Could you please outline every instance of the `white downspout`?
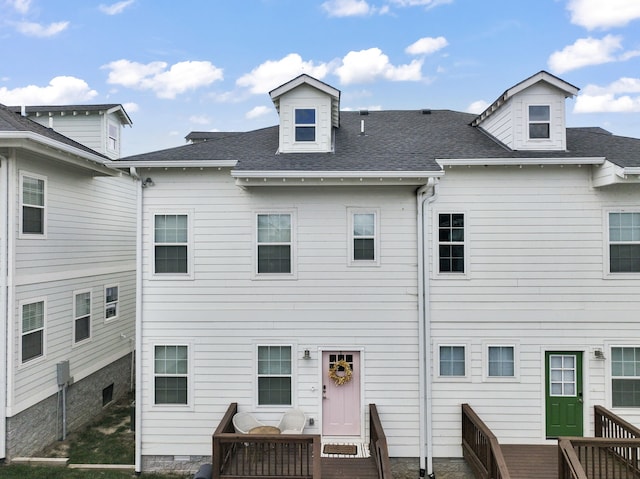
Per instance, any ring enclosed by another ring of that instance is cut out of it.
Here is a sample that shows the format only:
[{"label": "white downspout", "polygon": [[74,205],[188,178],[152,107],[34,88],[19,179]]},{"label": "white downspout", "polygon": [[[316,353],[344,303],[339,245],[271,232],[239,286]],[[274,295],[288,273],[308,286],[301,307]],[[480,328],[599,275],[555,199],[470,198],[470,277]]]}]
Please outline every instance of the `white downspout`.
[{"label": "white downspout", "polygon": [[143,232],[142,227],[143,219],[142,215],[143,207],[142,184],[141,178],[137,173],[135,168],[130,168],[130,173],[138,185],[136,195],[136,216],[137,220],[136,235],[136,303],[135,350],[136,359],[135,363],[136,375],[135,404],[135,473],[141,473],[142,449],[142,360],[142,320],[143,316],[142,311],[142,236]]},{"label": "white downspout", "polygon": [[0,371],[0,459],[6,458],[6,430],[7,396],[8,392],[7,383],[10,361],[7,348],[9,324],[12,317],[9,308],[8,280],[9,268],[8,244],[9,224],[9,161],[7,157],[0,155],[0,190],[3,194],[0,200],[0,359],[1,366]]},{"label": "white downspout", "polygon": [[[419,430],[420,452],[420,478],[425,477],[425,471],[429,478],[435,478],[433,470],[433,455],[432,396],[430,332],[429,273],[430,256],[426,253],[430,250],[425,245],[425,216],[425,204],[429,205],[437,199],[438,178],[430,178],[427,184],[418,189],[416,194],[417,204],[417,233],[418,273],[418,307],[419,341],[419,392],[420,396],[419,413],[420,419]],[[429,189],[432,193],[427,196]]]}]

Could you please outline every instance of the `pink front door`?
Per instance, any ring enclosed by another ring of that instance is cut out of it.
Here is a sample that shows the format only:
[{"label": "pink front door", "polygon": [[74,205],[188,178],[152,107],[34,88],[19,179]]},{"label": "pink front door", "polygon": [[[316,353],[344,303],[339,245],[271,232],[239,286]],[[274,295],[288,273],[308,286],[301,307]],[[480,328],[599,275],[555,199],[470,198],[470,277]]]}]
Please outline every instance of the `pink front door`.
[{"label": "pink front door", "polygon": [[[322,367],[323,385],[322,434],[326,436],[360,436],[361,403],[360,398],[360,352],[324,351],[322,357],[323,363]],[[333,367],[335,376],[344,377],[346,368],[340,366],[335,367],[338,361],[346,361],[351,371],[351,380],[342,384],[338,384],[341,380],[331,379],[330,374]]]}]

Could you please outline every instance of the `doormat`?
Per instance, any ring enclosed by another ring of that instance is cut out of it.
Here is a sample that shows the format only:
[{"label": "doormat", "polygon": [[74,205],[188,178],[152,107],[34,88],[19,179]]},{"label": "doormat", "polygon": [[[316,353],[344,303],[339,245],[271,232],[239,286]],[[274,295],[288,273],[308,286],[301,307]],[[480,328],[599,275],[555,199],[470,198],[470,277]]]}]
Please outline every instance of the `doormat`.
[{"label": "doormat", "polygon": [[323,448],[323,454],[331,454],[352,455],[357,455],[357,445],[349,445],[329,444],[325,444]]}]

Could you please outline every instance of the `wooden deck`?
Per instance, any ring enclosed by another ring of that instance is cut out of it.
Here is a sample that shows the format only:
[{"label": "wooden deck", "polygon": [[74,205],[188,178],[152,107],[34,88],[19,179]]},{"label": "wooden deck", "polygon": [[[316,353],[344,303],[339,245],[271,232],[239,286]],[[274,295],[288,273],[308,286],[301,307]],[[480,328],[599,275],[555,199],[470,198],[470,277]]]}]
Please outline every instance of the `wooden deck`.
[{"label": "wooden deck", "polygon": [[378,476],[374,457],[367,458],[321,458],[322,468],[322,479],[378,479]]},{"label": "wooden deck", "polygon": [[502,444],[501,448],[511,479],[558,479],[558,445],[506,445]]}]

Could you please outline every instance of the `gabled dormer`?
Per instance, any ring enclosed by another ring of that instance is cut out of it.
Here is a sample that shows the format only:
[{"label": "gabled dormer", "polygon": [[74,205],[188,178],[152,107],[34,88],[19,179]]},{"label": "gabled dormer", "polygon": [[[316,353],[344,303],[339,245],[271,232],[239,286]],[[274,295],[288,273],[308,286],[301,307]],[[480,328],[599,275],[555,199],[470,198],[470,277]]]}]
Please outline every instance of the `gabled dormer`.
[{"label": "gabled dormer", "polygon": [[475,119],[472,125],[482,129],[513,150],[526,150],[553,151],[566,150],[566,98],[576,96],[578,88],[545,71],[541,71],[507,90],[491,105]]},{"label": "gabled dormer", "polygon": [[271,91],[270,95],[279,115],[279,153],[324,153],[333,151],[333,130],[339,127],[340,91],[308,75],[303,74]]},{"label": "gabled dormer", "polygon": [[10,107],[14,111],[58,132],[112,159],[118,159],[121,155],[121,131],[124,126],[132,126],[132,121],[121,104],[96,104],[94,105],[69,105]]}]

